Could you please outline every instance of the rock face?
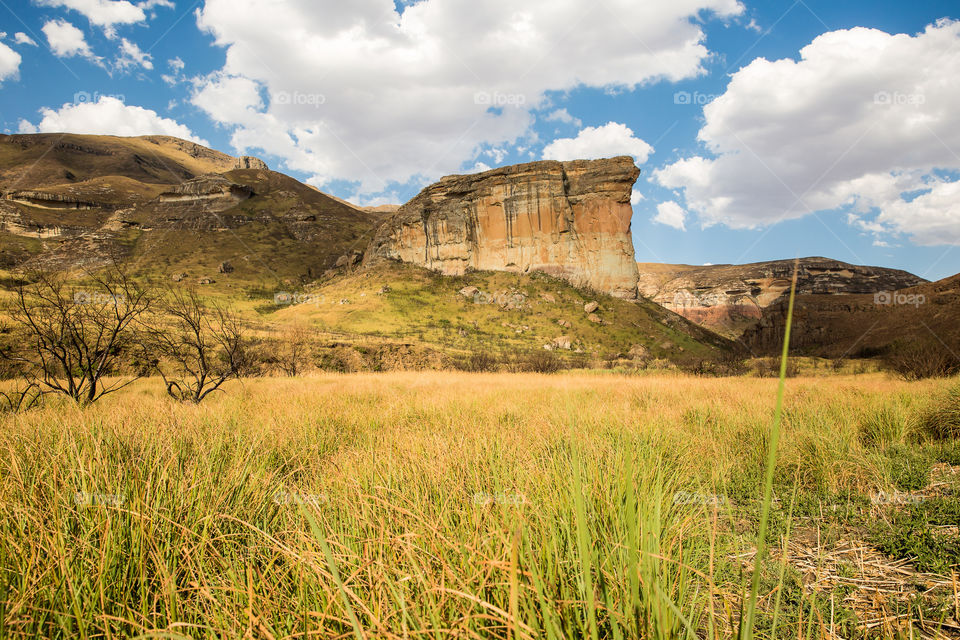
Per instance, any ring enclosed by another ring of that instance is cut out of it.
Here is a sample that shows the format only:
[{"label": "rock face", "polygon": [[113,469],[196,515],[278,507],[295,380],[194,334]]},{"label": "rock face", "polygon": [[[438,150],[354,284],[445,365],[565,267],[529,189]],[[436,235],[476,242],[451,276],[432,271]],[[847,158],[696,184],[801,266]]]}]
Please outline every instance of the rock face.
[{"label": "rock face", "polygon": [[[916,286],[874,293],[831,296],[819,295],[801,295],[796,299],[791,337],[791,348],[798,354],[826,357],[869,357],[886,354],[900,345],[925,344],[946,355],[960,354],[960,274],[934,282],[925,282]],[[743,333],[742,342],[757,354],[775,354],[781,351],[788,305],[782,300],[765,309],[759,322]]]},{"label": "rock face", "polygon": [[267,171],[269,168],[267,164],[262,160],[258,158],[250,156],[242,156],[237,159],[234,169],[250,169]]},{"label": "rock face", "polygon": [[536,270],[624,298],[636,298],[637,270],[630,231],[632,211],[630,200],[632,186],[640,173],[629,156],[590,161],[543,161],[505,167],[473,175],[446,177],[425,189],[381,225],[371,243],[365,259],[367,263],[383,258],[419,264],[449,275],[461,275],[469,269],[526,272]]},{"label": "rock face", "polygon": [[[751,330],[763,317],[765,309],[783,300],[789,292],[793,269],[792,259],[741,265],[712,265],[708,266],[640,264],[638,288],[640,294],[700,325],[731,338],[737,338],[747,330]],[[798,276],[798,295],[840,296],[892,291],[926,282],[907,272],[891,269],[854,265],[821,257],[801,258]]]},{"label": "rock face", "polygon": [[198,207],[213,211],[221,211],[231,208],[241,201],[251,198],[254,194],[253,190],[246,186],[237,184],[220,175],[205,175],[184,182],[171,190],[160,194],[158,201],[161,205],[171,205],[175,208]]},{"label": "rock face", "polygon": [[101,203],[83,201],[60,194],[41,191],[22,190],[20,191],[12,191],[3,195],[5,199],[39,208],[56,209],[91,209],[102,208],[107,206]]}]

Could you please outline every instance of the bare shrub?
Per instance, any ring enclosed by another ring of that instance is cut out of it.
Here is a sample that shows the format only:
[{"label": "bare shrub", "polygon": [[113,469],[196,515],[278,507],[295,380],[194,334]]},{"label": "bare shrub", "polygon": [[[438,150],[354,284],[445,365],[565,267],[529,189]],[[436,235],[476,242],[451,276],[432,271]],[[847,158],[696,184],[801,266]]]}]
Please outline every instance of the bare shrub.
[{"label": "bare shrub", "polygon": [[552,351],[542,350],[534,350],[527,354],[523,360],[524,369],[531,372],[548,374],[557,372],[564,368],[563,360]]},{"label": "bare shrub", "polygon": [[892,346],[884,360],[884,365],[905,380],[918,380],[927,378],[948,377],[960,372],[960,358],[950,349],[938,342],[932,341],[911,340],[906,342],[900,342]]},{"label": "bare shrub", "polygon": [[320,369],[328,371],[334,371],[342,373],[351,373],[363,371],[368,368],[367,363],[362,354],[353,348],[348,346],[338,346],[323,353],[319,359],[318,364]]},{"label": "bare shrub", "polygon": [[294,377],[302,373],[310,360],[310,356],[316,332],[307,326],[299,324],[289,328],[281,335],[276,354],[277,362],[280,369],[287,376]]},{"label": "bare shrub", "polygon": [[456,364],[458,369],[470,372],[489,372],[497,370],[498,366],[498,359],[493,355],[486,351],[479,351],[471,354],[463,360],[459,360]]},{"label": "bare shrub", "polygon": [[743,375],[749,370],[746,360],[742,354],[738,352],[726,352],[713,359],[701,359],[683,368],[686,371],[698,376],[714,376],[719,377]]},{"label": "bare shrub", "polygon": [[[759,360],[755,363],[754,367],[758,377],[767,378],[778,378],[780,374],[781,363],[779,358],[764,358]],[[799,373],[799,367],[795,360],[788,358],[786,370],[786,377],[796,377]]]},{"label": "bare shrub", "polygon": [[168,394],[179,401],[200,402],[230,379],[238,376],[245,365],[244,358],[248,355],[245,331],[239,317],[216,304],[207,304],[192,290],[172,290],[159,305],[162,315],[146,326],[148,351],[156,356],[155,367],[162,378]]}]

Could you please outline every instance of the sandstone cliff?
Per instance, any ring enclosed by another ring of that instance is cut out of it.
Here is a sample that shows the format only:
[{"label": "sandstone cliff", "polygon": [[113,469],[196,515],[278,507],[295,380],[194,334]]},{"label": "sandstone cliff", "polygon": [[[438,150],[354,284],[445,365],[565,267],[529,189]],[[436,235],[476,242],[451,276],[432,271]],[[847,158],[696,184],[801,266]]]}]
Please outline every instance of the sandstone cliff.
[{"label": "sandstone cliff", "polygon": [[[793,268],[793,259],[742,265],[720,265],[698,266],[686,265],[640,264],[638,287],[640,294],[698,324],[731,338],[739,337],[745,330],[752,329],[762,317],[766,308],[783,300],[789,291]],[[855,265],[820,257],[801,258],[798,276],[798,294],[823,296],[867,294],[895,290],[919,284],[926,281],[909,273],[893,269]]]},{"label": "sandstone cliff", "polygon": [[[925,282],[916,286],[874,293],[835,296],[801,295],[796,300],[790,344],[795,353],[828,357],[868,357],[886,353],[899,344],[928,344],[938,351],[945,351],[956,359],[960,353],[960,274],[934,282]],[[782,300],[764,309],[759,322],[743,333],[742,342],[756,354],[775,354],[781,349],[787,313],[786,301]]]},{"label": "sandstone cliff", "polygon": [[500,168],[473,175],[450,175],[425,189],[380,226],[366,254],[365,263],[388,258],[418,264],[449,275],[461,275],[469,269],[526,272],[537,270],[624,298],[636,298],[637,270],[630,231],[632,211],[630,203],[631,188],[640,173],[629,156],[590,161],[542,161]]},{"label": "sandstone cliff", "polygon": [[234,166],[234,169],[247,169],[267,171],[269,168],[267,164],[262,160],[258,158],[250,156],[240,156],[237,160]]}]

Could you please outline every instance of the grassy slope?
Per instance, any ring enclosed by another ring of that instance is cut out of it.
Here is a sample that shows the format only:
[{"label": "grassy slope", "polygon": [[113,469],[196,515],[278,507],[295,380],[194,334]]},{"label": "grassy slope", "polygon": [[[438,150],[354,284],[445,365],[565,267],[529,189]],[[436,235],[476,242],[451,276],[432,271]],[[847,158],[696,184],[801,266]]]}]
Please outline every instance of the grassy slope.
[{"label": "grassy slope", "polygon": [[[520,275],[502,272],[475,272],[462,277],[446,277],[412,265],[391,264],[354,272],[312,289],[295,293],[306,296],[306,303],[290,307],[275,307],[272,291],[259,292],[261,302],[255,306],[268,318],[280,324],[308,322],[332,333],[355,334],[426,343],[456,352],[487,351],[514,352],[518,350],[539,349],[559,336],[570,336],[575,348],[603,357],[628,352],[633,345],[647,346],[652,356],[678,360],[695,360],[716,355],[729,343],[648,301],[634,303],[574,288],[566,282],[540,274]],[[475,286],[493,298],[522,294],[524,303],[521,309],[503,309],[497,304],[477,304],[457,292],[466,286]],[[583,309],[585,302],[600,301],[603,326],[590,321]],[[558,320],[570,321],[570,329],[559,325]],[[548,302],[543,294],[553,295],[555,302]],[[378,293],[385,287],[390,290],[383,294]]]},{"label": "grassy slope", "polygon": [[[567,359],[581,353],[580,366],[594,364],[596,359],[625,358],[632,347],[639,344],[648,349],[649,356],[684,365],[717,358],[732,346],[727,341],[648,301],[630,302],[573,287],[564,281],[541,274],[521,275],[502,272],[475,272],[462,277],[447,277],[413,265],[387,264],[338,276],[325,282],[302,287],[278,282],[274,276],[257,280],[244,270],[258,274],[253,265],[234,262],[238,271],[228,274],[213,274],[217,282],[197,288],[202,295],[240,313],[257,337],[280,336],[291,326],[306,326],[317,330],[317,346],[346,343],[358,346],[413,345],[441,351],[455,357],[483,351],[503,358],[539,349],[561,335],[570,337],[574,349],[557,351]],[[475,286],[487,294],[507,298],[520,293],[525,303],[519,309],[505,309],[496,304],[477,304],[457,292],[467,286]],[[590,321],[583,309],[585,302],[599,301],[602,326]],[[169,278],[153,277],[155,288],[193,286],[193,282],[171,283]],[[302,302],[292,305],[275,303],[277,293],[292,293]],[[161,274],[167,267],[153,255],[148,271]],[[229,248],[229,236],[225,235],[219,246],[210,246],[210,252]],[[0,304],[13,294],[0,288]],[[14,273],[0,270],[5,283]],[[560,326],[559,320],[569,321],[570,327]],[[551,295],[555,301],[548,303],[543,294]]]},{"label": "grassy slope", "polygon": [[187,178],[198,175],[229,170],[234,164],[233,157],[179,139],[162,136],[124,137],[69,134],[40,134],[27,136],[20,135],[10,136],[0,134],[0,189],[34,189],[105,176],[124,176],[142,182],[153,184],[176,184]]},{"label": "grassy slope", "polygon": [[[215,213],[184,213],[185,220],[176,227],[164,226],[165,212],[160,209],[145,206],[130,217],[145,226],[158,225],[154,230],[137,232],[131,256],[140,274],[168,280],[173,273],[186,273],[191,281],[207,276],[217,279],[219,288],[264,287],[269,289],[288,288],[320,277],[345,252],[364,249],[380,215],[360,211],[279,173],[236,169],[225,174],[228,179],[252,188],[256,195],[230,209]],[[217,275],[217,265],[228,260],[236,270],[231,274]]]}]

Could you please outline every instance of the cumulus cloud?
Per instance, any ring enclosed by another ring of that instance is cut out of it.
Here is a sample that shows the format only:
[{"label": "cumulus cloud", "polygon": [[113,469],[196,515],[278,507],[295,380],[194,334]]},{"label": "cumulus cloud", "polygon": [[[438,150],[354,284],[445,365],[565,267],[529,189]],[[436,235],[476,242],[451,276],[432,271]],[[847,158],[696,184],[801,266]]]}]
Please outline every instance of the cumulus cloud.
[{"label": "cumulus cloud", "polygon": [[654,173],[661,185],[683,191],[688,209],[697,213],[705,224],[721,223],[736,228],[762,226],[820,211],[844,209],[852,213],[851,222],[867,233],[907,234],[918,244],[960,244],[960,210],[951,198],[957,194],[958,183],[943,176],[960,171],[960,85],[952,80],[960,75],[960,22],[942,20],[913,36],[860,28],[824,33],[801,50],[799,61],[757,59],[733,75],[726,91],[704,108],[704,125],[697,136],[710,153],[683,158]]},{"label": "cumulus cloud", "polygon": [[555,121],[567,124],[571,124],[578,127],[582,126],[582,121],[578,118],[573,117],[565,107],[554,111],[547,115],[545,119],[547,121]]},{"label": "cumulus cloud", "polygon": [[669,201],[657,204],[657,214],[652,218],[653,222],[669,226],[679,230],[685,230],[685,221],[687,213],[680,205],[673,201]]},{"label": "cumulus cloud", "polygon": [[[709,54],[697,19],[711,13],[725,17],[742,13],[738,0],[650,0],[608,0],[603,11],[574,0],[533,0],[519,4],[506,0],[424,0],[408,4],[400,14],[392,0],[363,0],[347,3],[331,0],[292,0],[281,4],[247,0],[207,0],[198,14],[198,25],[227,50],[224,68],[200,81],[193,101],[232,131],[232,143],[239,152],[253,147],[281,157],[288,168],[310,174],[313,185],[336,179],[361,180],[361,192],[380,191],[389,183],[436,177],[475,162],[480,149],[510,145],[529,132],[535,111],[545,106],[545,93],[582,87],[614,87],[624,90],[662,79],[675,80],[697,76]],[[257,105],[243,80],[256,85],[263,100]],[[234,118],[223,120],[214,115],[227,112]]]},{"label": "cumulus cloud", "polygon": [[22,59],[19,53],[18,53],[5,44],[0,43],[0,82],[9,78],[17,78],[19,71],[19,66]]},{"label": "cumulus cloud", "polygon": [[64,8],[75,11],[85,16],[91,24],[101,27],[109,37],[113,37],[115,33],[115,26],[119,24],[132,24],[141,22],[146,20],[146,15],[141,7],[137,6],[126,0],[34,0],[36,4],[42,6]]},{"label": "cumulus cloud", "polygon": [[125,38],[122,38],[120,48],[120,54],[114,65],[122,71],[132,68],[141,67],[147,70],[152,70],[153,66],[152,59],[150,55],[141,51],[137,44],[132,42]]},{"label": "cumulus cloud", "polygon": [[81,30],[65,20],[53,20],[45,23],[42,30],[46,37],[51,50],[57,57],[72,57],[77,56],[93,59],[96,59]]},{"label": "cumulus cloud", "polygon": [[35,125],[25,120],[20,120],[19,129],[21,133],[50,133],[69,132],[74,133],[125,136],[158,135],[169,135],[189,140],[208,146],[206,141],[193,135],[189,128],[171,119],[161,117],[155,111],[136,106],[126,105],[119,99],[112,97],[100,97],[98,101],[75,104],[65,104],[59,109],[44,108],[40,110],[41,120]]},{"label": "cumulus cloud", "polygon": [[643,140],[635,136],[630,128],[620,123],[610,122],[600,127],[587,127],[581,130],[575,138],[560,138],[547,145],[543,151],[543,158],[558,160],[591,159],[627,155],[633,156],[637,164],[643,164],[653,151],[652,147]]},{"label": "cumulus cloud", "polygon": [[26,34],[22,32],[17,32],[14,37],[16,44],[23,44],[33,46],[37,46],[37,44],[31,37]]}]

